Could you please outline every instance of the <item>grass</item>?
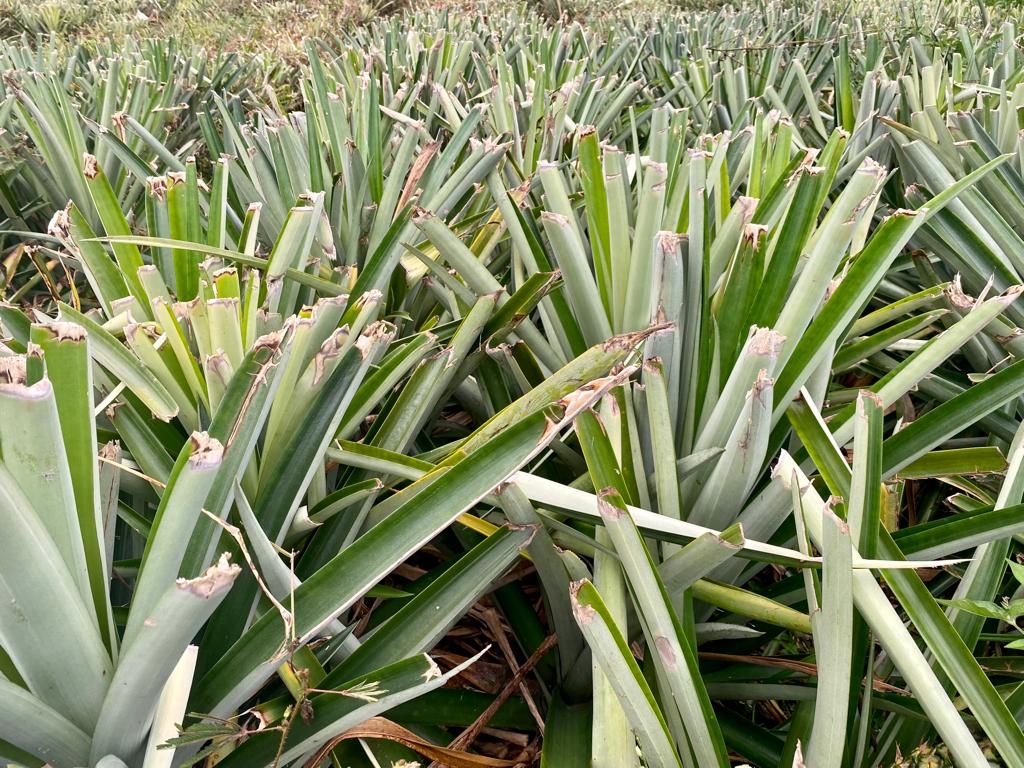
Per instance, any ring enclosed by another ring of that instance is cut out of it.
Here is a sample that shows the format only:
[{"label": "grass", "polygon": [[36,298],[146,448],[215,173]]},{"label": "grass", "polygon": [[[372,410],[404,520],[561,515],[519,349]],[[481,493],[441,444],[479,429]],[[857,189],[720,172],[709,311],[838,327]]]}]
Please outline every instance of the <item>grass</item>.
[{"label": "grass", "polygon": [[104,0],[50,0],[37,4],[24,3],[17,0],[6,0],[0,8],[0,33],[5,35],[24,34],[56,34],[66,39],[85,41],[134,36],[175,38],[202,45],[239,51],[268,52],[287,58],[300,50],[302,37],[331,34],[342,28],[364,23],[389,10],[387,6],[353,0],[335,0],[313,4],[282,0],[261,3],[244,0],[216,3],[205,0],[172,0],[168,2],[108,2]]},{"label": "grass", "polygon": [[85,14],[20,7],[0,57],[0,643],[0,763],[81,767],[396,765],[685,766],[1023,766],[1022,551],[1024,182],[1020,34],[1009,8],[920,2],[908,7],[773,2],[705,9],[587,6],[353,11],[350,23],[285,5],[153,8],[145,20],[93,3]]}]

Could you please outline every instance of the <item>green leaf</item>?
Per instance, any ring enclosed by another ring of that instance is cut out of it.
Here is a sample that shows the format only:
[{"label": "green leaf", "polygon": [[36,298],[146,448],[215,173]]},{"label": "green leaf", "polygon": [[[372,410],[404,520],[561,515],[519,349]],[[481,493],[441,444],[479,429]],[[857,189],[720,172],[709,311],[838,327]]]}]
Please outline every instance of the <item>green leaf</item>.
[{"label": "green leaf", "polygon": [[4,565],[4,578],[0,582],[0,628],[5,650],[36,697],[87,733],[91,733],[112,675],[111,660],[100,634],[95,614],[85,603],[60,553],[42,522],[6,467],[0,464],[0,527],[5,532],[0,538],[0,560]]},{"label": "green leaf", "polygon": [[993,603],[975,600],[961,599],[956,599],[952,600],[939,600],[941,604],[951,606],[959,610],[978,616],[991,619],[997,619],[1003,621],[1008,621],[1011,615],[1009,611],[1002,607]]},{"label": "green leaf", "polygon": [[940,404],[889,438],[884,443],[883,477],[890,477],[925,454],[946,439],[958,433],[982,417],[1024,392],[1024,360],[1012,364],[972,386],[946,402]]},{"label": "green leaf", "polygon": [[674,747],[665,718],[630,649],[593,584],[586,580],[572,584],[573,612],[598,664],[614,690],[639,741],[645,761],[661,766],[682,766]]},{"label": "green leaf", "polygon": [[126,642],[93,734],[91,753],[93,762],[106,754],[128,755],[135,754],[145,746],[161,692],[185,649],[230,589],[242,569],[223,558],[198,579],[172,581],[161,596],[147,609],[145,621]]},{"label": "green leaf", "polygon": [[[854,571],[852,588],[854,604],[909,685],[934,726],[958,761],[966,765],[984,765],[985,760],[975,740],[901,619],[872,575],[865,571]],[[787,453],[783,452],[774,472],[775,480],[789,490],[800,489],[803,512],[811,538],[820,545],[823,529],[823,518],[825,503],[811,486],[809,480]],[[974,659],[969,663],[977,669]],[[929,595],[928,599],[934,606],[934,601]]]},{"label": "green leaf", "polygon": [[[509,427],[483,447],[446,466],[440,467],[415,483],[425,487],[317,571],[294,592],[296,637],[306,639],[327,621],[337,616],[401,562],[491,490],[495,482],[510,475],[555,436],[548,429],[548,417],[540,410]],[[272,611],[263,615],[201,680],[193,696],[193,708],[213,714],[230,712],[260,686],[282,658],[282,637],[279,617]]]},{"label": "green leaf", "polygon": [[49,707],[23,688],[0,678],[0,693],[5,704],[0,709],[0,737],[21,749],[36,756],[55,768],[73,768],[87,764],[89,760],[90,736],[62,715]]},{"label": "green leaf", "polygon": [[85,328],[89,338],[89,347],[94,359],[109,371],[144,403],[152,412],[155,417],[168,422],[177,415],[178,408],[172,397],[154,375],[112,335],[96,322],[65,304],[59,304],[61,317]]},{"label": "green leaf", "polygon": [[220,442],[205,433],[194,433],[182,449],[161,498],[143,554],[123,641],[124,652],[130,651],[133,641],[145,631],[157,603],[168,589],[173,586],[180,572],[183,558],[211,486],[220,472],[224,456],[224,447]]},{"label": "green leaf", "polygon": [[852,587],[852,546],[849,526],[826,507],[823,517],[823,567],[821,583],[821,609],[812,616],[818,683],[814,709],[814,719],[806,755],[807,762],[812,765],[835,765],[841,763],[847,747],[847,718],[851,697],[854,617]]},{"label": "green leaf", "polygon": [[360,647],[335,667],[321,683],[319,687],[333,687],[348,679],[434,647],[454,624],[494,583],[514,561],[533,535],[531,530],[502,528],[472,549],[408,602],[395,614],[361,641]]},{"label": "green leaf", "polygon": [[725,745],[701,678],[695,651],[675,615],[663,583],[639,532],[618,492],[606,488],[598,497],[599,510],[626,575],[643,622],[648,645],[682,718],[691,748],[700,765],[729,765]]},{"label": "green leaf", "polygon": [[88,338],[79,326],[67,324],[33,325],[31,338],[43,351],[48,376],[53,388],[60,424],[60,430],[72,486],[93,603],[104,640],[113,653],[116,639],[110,607],[107,558],[103,535],[104,528],[99,496],[99,475],[96,458],[98,449],[95,433],[93,387]]}]

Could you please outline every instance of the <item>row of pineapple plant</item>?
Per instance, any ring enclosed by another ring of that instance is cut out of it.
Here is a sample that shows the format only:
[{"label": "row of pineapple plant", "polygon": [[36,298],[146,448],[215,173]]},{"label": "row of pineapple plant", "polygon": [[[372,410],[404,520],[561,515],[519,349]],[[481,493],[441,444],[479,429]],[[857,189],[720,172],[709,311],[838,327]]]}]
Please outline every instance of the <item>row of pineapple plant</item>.
[{"label": "row of pineapple plant", "polygon": [[[802,73],[768,52],[761,61],[786,81],[750,100],[743,70],[679,65],[678,35],[593,50],[595,38],[573,26],[550,35],[529,19],[520,54],[479,53],[491,38],[479,29],[420,42],[392,22],[312,52],[300,114],[262,106],[249,122],[217,94],[195,125],[207,152],[143,142],[152,159],[102,129],[83,155],[42,160],[61,200],[41,241],[53,300],[33,309],[4,306],[3,462],[12,612],[4,614],[5,758],[27,764],[165,766],[181,724],[176,758],[242,765],[416,759],[409,742],[339,740],[361,722],[416,698],[435,703],[428,723],[396,708],[395,721],[442,746],[475,718],[445,707],[444,688],[473,658],[442,671],[426,654],[509,571],[535,570],[541,620],[516,580],[491,594],[524,661],[553,633],[558,647],[533,669],[526,693],[507,700],[542,717],[544,765],[727,765],[730,751],[757,765],[876,765],[938,737],[959,765],[987,765],[987,745],[1009,766],[1024,763],[1016,664],[981,655],[1008,642],[1014,615],[996,600],[1016,584],[1006,562],[1019,532],[1019,285],[1015,225],[1022,198],[1013,93],[992,91],[1000,72],[1015,72],[1009,28],[975,35],[948,62],[921,43],[884,56],[863,36],[820,58],[805,98]],[[429,543],[441,564],[403,592],[385,578]],[[74,123],[44,119],[39,141],[74,144]],[[665,83],[666,62],[703,89],[695,102]],[[653,48],[639,85],[613,75]],[[390,606],[383,618],[360,622],[368,594]],[[352,45],[370,34],[382,53],[365,61]],[[41,590],[37,563],[46,560],[56,588]],[[56,616],[75,616],[74,632],[51,629]],[[540,730],[533,718],[507,718],[521,731]],[[904,560],[941,574],[925,583]],[[422,80],[391,79],[403,63]],[[428,750],[432,760],[472,759]]]}]

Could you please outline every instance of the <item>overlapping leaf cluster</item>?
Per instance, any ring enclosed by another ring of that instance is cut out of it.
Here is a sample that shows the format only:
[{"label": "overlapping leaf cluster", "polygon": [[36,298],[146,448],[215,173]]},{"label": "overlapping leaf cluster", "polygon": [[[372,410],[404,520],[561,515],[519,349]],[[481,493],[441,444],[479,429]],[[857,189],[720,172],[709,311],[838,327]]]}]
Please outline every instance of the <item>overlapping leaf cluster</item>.
[{"label": "overlapping leaf cluster", "polygon": [[[1024,765],[1022,664],[1015,644],[1024,458],[1021,282],[1024,271],[1024,84],[1015,25],[969,22],[942,38],[871,29],[840,15],[771,4],[613,25],[552,25],[526,13],[466,21],[444,12],[391,17],[335,41],[311,42],[291,112],[258,87],[258,63],[148,43],[72,56],[18,42],[5,44],[0,110],[0,220],[6,301],[0,308],[0,756],[19,764],[163,766],[198,759],[209,765],[372,765],[423,756],[457,765],[727,766],[735,754],[752,765],[875,766],[939,742],[958,765]],[[488,758],[472,747],[486,725],[527,734]],[[481,622],[497,645],[450,643],[458,622]],[[471,672],[480,660],[508,671],[490,690]]]}]

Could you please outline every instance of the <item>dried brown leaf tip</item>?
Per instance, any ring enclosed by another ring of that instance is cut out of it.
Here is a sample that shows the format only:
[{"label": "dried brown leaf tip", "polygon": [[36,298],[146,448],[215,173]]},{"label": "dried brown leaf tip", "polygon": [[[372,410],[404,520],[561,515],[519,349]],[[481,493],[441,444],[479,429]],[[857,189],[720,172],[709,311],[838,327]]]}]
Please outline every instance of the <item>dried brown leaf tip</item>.
[{"label": "dried brown leaf tip", "polygon": [[65,208],[57,210],[49,221],[47,228],[47,233],[52,236],[65,241],[71,237],[71,226],[70,211],[72,203],[70,201]]},{"label": "dried brown leaf tip", "polygon": [[222,385],[226,387],[230,381],[233,374],[233,370],[223,350],[217,350],[205,358],[204,365],[208,379],[212,377],[217,377]]},{"label": "dried brown leaf tip", "polygon": [[103,444],[99,449],[98,456],[102,459],[114,462],[119,461],[122,455],[122,449],[119,441],[114,440]]},{"label": "dried brown leaf tip", "polygon": [[661,357],[657,356],[653,356],[646,359],[643,363],[643,373],[648,374],[657,375],[663,373],[663,366]]},{"label": "dried brown leaf tip", "polygon": [[772,388],[774,381],[765,369],[760,369],[751,390],[751,396],[756,397],[762,393]]},{"label": "dried brown leaf tip", "polygon": [[344,326],[334,331],[322,344],[314,359],[314,374],[313,381],[314,385],[320,382],[328,370],[330,363],[340,355],[346,346],[349,335],[348,326]]},{"label": "dried brown leaf tip", "polygon": [[545,413],[545,424],[544,429],[538,441],[538,445],[546,445],[559,431],[563,423],[564,415],[564,411],[561,407],[556,405],[551,407],[551,413]]},{"label": "dried brown leaf tip", "polygon": [[639,369],[636,365],[622,368],[614,374],[596,379],[589,382],[562,397],[556,404],[563,409],[564,415],[558,420],[562,422],[572,419],[585,409],[590,407],[607,392],[614,387],[628,379]]},{"label": "dried brown leaf tip", "polygon": [[944,290],[944,294],[951,305],[956,309],[969,310],[973,308],[978,300],[966,293],[963,289],[961,276],[958,272]]},{"label": "dried brown leaf tip", "polygon": [[[520,548],[521,552],[530,546],[541,527],[539,524],[528,523],[518,524],[506,522],[505,526],[509,531],[520,532],[527,532],[528,536]],[[500,484],[507,487],[508,483]]]},{"label": "dried brown leaf tip", "polygon": [[664,253],[672,253],[678,250],[682,241],[686,239],[686,235],[679,233],[668,231],[661,231],[656,234],[656,239],[659,250]]},{"label": "dried brown leaf tip", "polygon": [[192,450],[188,460],[190,467],[195,470],[214,469],[220,465],[223,459],[224,448],[220,441],[205,432],[193,432],[190,438]]},{"label": "dried brown leaf tip", "polygon": [[671,331],[675,329],[674,323],[659,323],[638,331],[625,333],[614,336],[601,344],[602,350],[609,351],[615,349],[633,350],[648,338],[654,335]]},{"label": "dried brown leaf tip", "polygon": [[611,487],[601,489],[597,496],[598,508],[599,512],[603,518],[615,521],[623,518],[626,514],[621,496],[618,490]]},{"label": "dried brown leaf tip", "polygon": [[[357,297],[355,304],[357,308],[362,309],[371,304],[378,304],[383,298],[383,292],[377,289],[372,289]],[[335,299],[344,299],[343,303],[347,303],[347,297],[335,297]],[[318,304],[328,301],[327,299],[322,299]]]},{"label": "dried brown leaf tip", "polygon": [[[125,296],[111,301],[111,311],[114,316],[124,313],[131,317],[132,311],[137,305],[137,299],[133,296]],[[154,306],[157,304],[154,299]]]},{"label": "dried brown leaf tip", "polygon": [[276,352],[279,350],[283,342],[284,337],[286,333],[286,329],[280,329],[260,336],[253,342],[253,350],[264,348],[270,349],[271,351]]},{"label": "dried brown leaf tip", "polygon": [[[136,271],[141,280],[142,276],[159,275],[159,271],[155,265],[149,264],[144,264]],[[133,299],[135,297],[129,297]]]},{"label": "dried brown leaf tip", "polygon": [[747,348],[749,353],[756,356],[776,358],[787,337],[770,328],[752,326]]},{"label": "dried brown leaf tip", "polygon": [[763,247],[769,228],[764,225],[749,222],[744,224],[741,236],[743,242],[751,247],[756,251]]},{"label": "dried brown leaf tip", "polygon": [[857,409],[858,413],[863,414],[867,406],[867,403],[870,402],[879,408],[883,408],[884,404],[882,398],[876,393],[870,390],[862,390],[858,392]]},{"label": "dried brown leaf tip", "polygon": [[53,321],[55,322],[41,324],[38,326],[48,333],[56,341],[84,342],[86,336],[85,329],[75,323],[67,323],[60,321]]},{"label": "dried brown leaf tip", "polygon": [[224,297],[222,298],[217,298],[209,299],[206,303],[208,307],[218,307],[233,308],[237,310],[240,304],[240,300],[235,297]]},{"label": "dried brown leaf tip", "polygon": [[165,200],[169,186],[169,182],[167,176],[151,176],[147,178],[147,185],[149,193],[152,197],[159,201]]},{"label": "dried brown leaf tip", "polygon": [[230,588],[241,571],[240,567],[229,562],[230,554],[223,553],[216,564],[212,565],[203,575],[194,579],[177,579],[176,584],[177,588],[204,599],[209,599],[218,595]]},{"label": "dried brown leaf tip", "polygon": [[368,325],[356,342],[356,346],[360,353],[364,359],[376,348],[383,344],[387,344],[395,335],[397,331],[396,326],[386,321],[381,320]]},{"label": "dried brown leaf tip", "polygon": [[569,225],[569,220],[566,216],[550,211],[541,211],[541,220],[544,222],[551,222],[552,224],[561,228],[567,228]]},{"label": "dried brown leaf tip", "polygon": [[94,179],[99,174],[99,170],[97,159],[95,156],[89,153],[85,153],[83,156],[83,165],[82,167],[83,173],[87,179]]},{"label": "dried brown leaf tip", "polygon": [[824,514],[827,519],[831,519],[838,528],[844,534],[849,534],[850,530],[848,523],[841,518],[836,514],[835,509],[844,506],[846,502],[841,496],[831,495],[825,503]]},{"label": "dried brown leaf tip", "polygon": [[141,337],[147,338],[151,342],[156,340],[160,335],[154,323],[130,323],[125,328],[124,332],[126,338],[131,345],[139,342]]},{"label": "dried brown leaf tip", "polygon": [[570,598],[572,610],[575,618],[580,625],[586,625],[591,623],[597,616],[597,610],[591,606],[581,603],[579,597],[579,593],[583,586],[590,582],[585,579],[581,579],[570,584]]},{"label": "dried brown leaf tip", "polygon": [[856,172],[860,174],[866,174],[874,176],[879,181],[885,178],[887,172],[885,167],[870,157],[866,157],[858,168]]},{"label": "dried brown leaf tip", "polygon": [[26,360],[24,356],[20,355],[0,356],[0,385],[24,385],[26,378]]},{"label": "dried brown leaf tip", "polygon": [[42,355],[38,348],[30,344],[27,356],[14,356],[0,357],[0,393],[16,400],[29,401],[44,400],[52,394],[52,385],[48,379],[43,378],[30,385],[26,384],[27,378],[27,357]]},{"label": "dried brown leaf tip", "polygon": [[1007,304],[1011,303],[1017,299],[1024,290],[1024,286],[1020,285],[1015,285],[1006,289],[999,298],[1001,299]]},{"label": "dried brown leaf tip", "polygon": [[[212,274],[213,281],[216,281],[223,278],[239,274],[237,268],[232,266],[227,266],[215,270]],[[207,261],[212,262],[214,261],[213,257]]]},{"label": "dried brown leaf tip", "polygon": [[443,676],[443,674],[440,668],[432,657],[426,654],[422,654],[428,665],[428,669],[423,674],[424,681],[429,682]]}]

